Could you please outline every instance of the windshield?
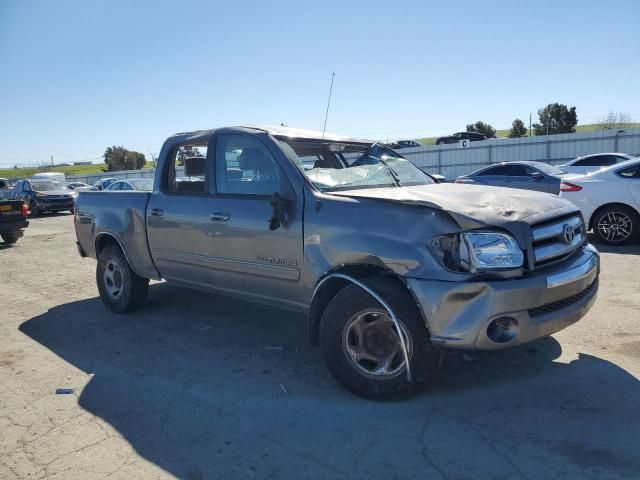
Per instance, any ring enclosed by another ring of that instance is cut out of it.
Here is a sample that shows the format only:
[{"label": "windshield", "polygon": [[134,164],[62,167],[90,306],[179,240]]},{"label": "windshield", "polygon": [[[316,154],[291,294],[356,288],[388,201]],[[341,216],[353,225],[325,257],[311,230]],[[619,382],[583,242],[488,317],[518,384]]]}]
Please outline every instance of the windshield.
[{"label": "windshield", "polygon": [[380,144],[352,143],[305,139],[292,139],[284,137],[277,137],[283,150],[318,190],[331,191],[358,188],[393,187],[430,184],[435,183],[429,176],[403,157]]},{"label": "windshield", "polygon": [[548,175],[562,175],[567,173],[566,171],[562,170],[561,169],[547,164],[541,163],[540,164],[536,164],[536,168],[537,168],[544,173]]},{"label": "windshield", "polygon": [[41,181],[37,181],[31,180],[30,183],[33,191],[45,191],[62,190],[66,189],[66,186],[62,185],[60,182],[52,180]]}]

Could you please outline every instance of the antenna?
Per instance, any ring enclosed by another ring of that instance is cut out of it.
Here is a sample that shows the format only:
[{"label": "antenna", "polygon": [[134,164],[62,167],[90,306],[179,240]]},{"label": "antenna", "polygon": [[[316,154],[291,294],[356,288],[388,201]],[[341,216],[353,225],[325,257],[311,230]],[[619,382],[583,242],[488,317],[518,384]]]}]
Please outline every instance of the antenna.
[{"label": "antenna", "polygon": [[322,138],[324,138],[325,130],[326,130],[326,126],[329,110],[332,92],[332,89],[334,80],[335,72],[332,72],[331,82],[330,87],[327,105],[324,122],[322,136]]}]

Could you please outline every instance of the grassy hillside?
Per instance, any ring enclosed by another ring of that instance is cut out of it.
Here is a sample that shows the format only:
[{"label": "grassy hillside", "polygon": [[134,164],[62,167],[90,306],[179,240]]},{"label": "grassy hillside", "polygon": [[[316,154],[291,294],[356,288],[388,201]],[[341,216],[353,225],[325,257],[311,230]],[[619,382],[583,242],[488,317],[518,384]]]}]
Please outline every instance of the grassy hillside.
[{"label": "grassy hillside", "polygon": [[[599,125],[595,124],[576,125],[576,133],[587,133],[595,131],[599,129]],[[425,138],[414,139],[419,143],[426,145],[435,145],[436,137],[429,137]],[[505,129],[501,130],[496,130],[496,137],[508,137],[510,129]],[[630,128],[640,128],[640,123],[633,123]],[[451,132],[452,134],[456,132]]]},{"label": "grassy hillside", "polygon": [[[38,172],[61,172],[67,175],[89,175],[103,173],[106,166],[103,162],[102,164],[81,165],[61,166],[50,166],[27,168],[21,168],[15,169],[11,168],[7,169],[0,169],[0,177],[5,178],[9,178],[18,177],[22,178],[29,177]],[[153,162],[147,162],[144,168],[153,168]]]}]

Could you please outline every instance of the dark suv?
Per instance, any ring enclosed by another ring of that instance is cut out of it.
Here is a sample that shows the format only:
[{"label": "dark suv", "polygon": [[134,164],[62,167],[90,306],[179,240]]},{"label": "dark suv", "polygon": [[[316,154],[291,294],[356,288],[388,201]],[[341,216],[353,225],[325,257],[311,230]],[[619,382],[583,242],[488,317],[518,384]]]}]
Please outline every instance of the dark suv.
[{"label": "dark suv", "polygon": [[436,141],[436,145],[443,144],[448,144],[457,143],[462,140],[477,141],[482,141],[487,139],[487,136],[481,133],[471,132],[459,132],[450,136],[440,137]]}]

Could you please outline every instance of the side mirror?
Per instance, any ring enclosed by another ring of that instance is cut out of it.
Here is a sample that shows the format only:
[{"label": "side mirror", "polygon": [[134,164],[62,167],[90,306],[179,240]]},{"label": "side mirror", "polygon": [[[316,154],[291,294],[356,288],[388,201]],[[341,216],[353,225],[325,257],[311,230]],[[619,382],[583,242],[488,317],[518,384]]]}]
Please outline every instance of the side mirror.
[{"label": "side mirror", "polygon": [[538,181],[544,178],[544,176],[542,173],[538,172],[534,172],[530,174],[530,177],[535,180]]}]

